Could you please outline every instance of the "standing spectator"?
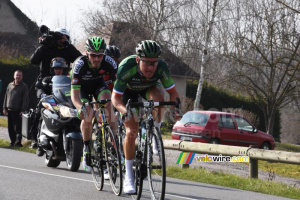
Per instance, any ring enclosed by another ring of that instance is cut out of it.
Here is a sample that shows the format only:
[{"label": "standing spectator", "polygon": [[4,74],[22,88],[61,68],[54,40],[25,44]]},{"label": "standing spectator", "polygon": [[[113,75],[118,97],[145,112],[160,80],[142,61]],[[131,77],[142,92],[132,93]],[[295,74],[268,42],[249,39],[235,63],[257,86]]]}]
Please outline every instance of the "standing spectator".
[{"label": "standing spectator", "polygon": [[21,143],[22,137],[21,132],[22,120],[22,116],[23,112],[25,112],[28,106],[28,99],[27,101],[28,93],[28,88],[26,84],[22,81],[23,77],[23,75],[22,71],[18,70],[14,72],[14,81],[9,84],[7,88],[4,100],[3,109],[3,113],[4,115],[8,115],[8,128],[9,136],[11,141],[10,146],[15,146],[20,147],[24,146]]},{"label": "standing spectator", "polygon": [[0,78],[0,95],[2,91],[2,80]]}]

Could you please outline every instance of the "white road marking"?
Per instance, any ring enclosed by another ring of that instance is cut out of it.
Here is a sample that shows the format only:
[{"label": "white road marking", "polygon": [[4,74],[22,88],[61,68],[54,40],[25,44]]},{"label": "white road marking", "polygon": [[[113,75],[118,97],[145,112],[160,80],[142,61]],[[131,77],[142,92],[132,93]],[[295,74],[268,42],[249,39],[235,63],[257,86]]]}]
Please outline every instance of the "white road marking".
[{"label": "white road marking", "polygon": [[92,182],[94,181],[82,179],[71,177],[59,175],[47,173],[37,171],[24,169],[20,168],[12,167],[10,166],[0,165],[0,167],[8,168],[17,170],[30,172],[40,174],[46,175],[59,177],[64,178],[70,179],[83,181],[88,182]]},{"label": "white road marking", "polygon": [[[92,180],[88,180],[82,179],[71,177],[59,175],[47,173],[31,170],[25,169],[14,167],[2,165],[0,165],[0,167],[12,169],[23,171],[24,171],[40,174],[47,175],[56,177],[65,178],[69,179],[82,181],[86,182],[90,182],[93,183],[93,181]],[[165,196],[175,197],[175,198],[191,200],[198,200],[196,199],[195,199],[187,197],[176,195],[167,194],[166,192]],[[147,192],[150,193],[150,191],[148,190],[143,189],[143,192]],[[106,185],[111,185],[108,183],[103,183]]]}]

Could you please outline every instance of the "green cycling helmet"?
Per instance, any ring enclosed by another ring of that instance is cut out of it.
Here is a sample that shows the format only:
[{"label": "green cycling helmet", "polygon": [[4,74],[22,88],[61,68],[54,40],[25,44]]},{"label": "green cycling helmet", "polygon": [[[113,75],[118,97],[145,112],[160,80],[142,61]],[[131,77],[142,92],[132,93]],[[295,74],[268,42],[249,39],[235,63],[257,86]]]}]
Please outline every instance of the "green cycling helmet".
[{"label": "green cycling helmet", "polygon": [[104,52],[106,48],[106,44],[103,38],[95,36],[93,37],[91,37],[86,41],[85,46],[86,50],[89,51],[94,51],[101,52],[105,53]]},{"label": "green cycling helmet", "polygon": [[145,40],[143,41],[139,42],[136,48],[136,54],[140,57],[148,57],[155,58],[159,57],[161,53],[161,49],[160,45],[158,45],[155,41],[151,40]]}]

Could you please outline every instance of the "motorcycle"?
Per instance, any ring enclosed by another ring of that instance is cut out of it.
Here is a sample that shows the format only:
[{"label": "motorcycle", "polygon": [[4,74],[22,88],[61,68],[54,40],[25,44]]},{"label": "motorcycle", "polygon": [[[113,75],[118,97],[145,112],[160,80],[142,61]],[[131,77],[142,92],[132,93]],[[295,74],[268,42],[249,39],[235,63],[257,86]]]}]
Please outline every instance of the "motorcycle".
[{"label": "motorcycle", "polygon": [[58,167],[61,161],[66,161],[67,166],[70,171],[76,171],[79,169],[82,155],[82,135],[80,129],[80,121],[77,117],[77,110],[74,106],[71,100],[71,82],[70,78],[64,75],[57,75],[52,78],[52,88],[53,94],[42,98],[39,103],[42,108],[41,111],[41,117],[39,125],[38,140],[38,145],[39,151],[43,151],[41,155],[46,154],[45,163],[48,167]]}]

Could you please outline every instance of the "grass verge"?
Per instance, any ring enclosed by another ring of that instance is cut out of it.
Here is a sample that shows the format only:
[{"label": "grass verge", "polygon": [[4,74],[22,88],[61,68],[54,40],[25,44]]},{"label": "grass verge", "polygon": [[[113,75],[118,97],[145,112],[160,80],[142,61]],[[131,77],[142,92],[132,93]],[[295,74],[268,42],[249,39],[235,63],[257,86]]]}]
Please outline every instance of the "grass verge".
[{"label": "grass verge", "polygon": [[0,127],[8,127],[7,120],[7,118],[2,118],[1,116],[0,121]]},{"label": "grass verge", "polygon": [[12,146],[12,147],[9,146],[10,142],[9,141],[0,139],[0,147],[3,148],[12,149],[16,150],[21,151],[32,153],[36,153],[36,149],[33,149],[29,148],[31,144],[31,141],[22,142],[23,146],[24,147],[16,147]]},{"label": "grass verge", "polygon": [[296,199],[300,199],[300,189],[295,187],[288,186],[284,184],[279,183],[265,180],[245,178],[221,172],[211,172],[204,169],[194,168],[186,169],[182,169],[178,167],[172,166],[167,166],[167,176],[170,177],[192,181],[223,186],[228,187],[244,190],[262,193],[272,195],[279,196]]},{"label": "grass verge", "polygon": [[[265,171],[270,173],[270,174],[274,173],[274,174],[286,177],[295,178],[300,179],[300,166],[295,164],[290,164],[273,162],[263,161],[259,161],[258,164],[259,170]],[[300,145],[276,143],[275,150],[278,151],[284,151],[300,153]],[[165,139],[172,139],[171,136],[171,132],[168,130],[162,129],[162,138]],[[248,163],[241,163],[241,165],[246,164],[248,165]]]}]

